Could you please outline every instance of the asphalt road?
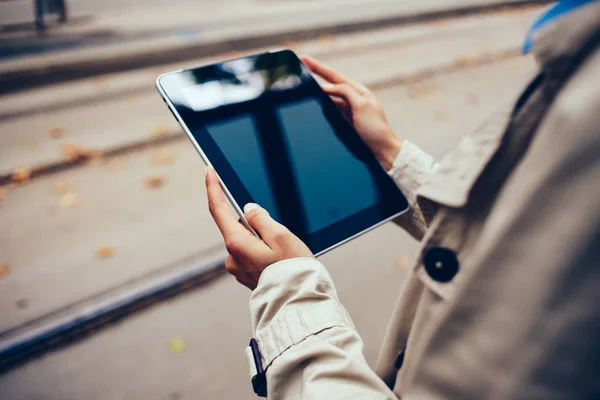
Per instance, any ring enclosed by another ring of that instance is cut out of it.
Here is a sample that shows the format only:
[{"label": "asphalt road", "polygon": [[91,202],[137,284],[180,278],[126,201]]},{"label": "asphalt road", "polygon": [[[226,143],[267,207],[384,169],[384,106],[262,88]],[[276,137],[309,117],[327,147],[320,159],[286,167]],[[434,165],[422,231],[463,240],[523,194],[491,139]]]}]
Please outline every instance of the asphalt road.
[{"label": "asphalt road", "polygon": [[[9,95],[0,102],[0,177],[20,168],[43,167],[68,158],[70,149],[107,150],[129,146],[135,149],[122,155],[44,175],[21,184],[9,186],[0,205],[0,261],[10,269],[0,280],[0,332],[83,299],[219,244],[219,236],[207,213],[201,161],[172,120],[151,84],[160,72],[181,67],[174,66],[101,77]],[[205,287],[148,310],[67,349],[46,356],[0,377],[0,399],[118,399],[255,398],[249,388],[243,349],[251,335],[247,306],[249,292],[229,277],[221,277]],[[497,106],[498,99],[523,85],[534,71],[533,59],[518,56],[519,43],[536,12],[530,10],[418,25],[289,44],[301,52],[312,54],[373,87],[397,133],[439,157]],[[373,365],[388,317],[416,244],[403,230],[390,223],[320,258],[331,271],[341,297],[365,341],[366,358]],[[148,178],[159,178],[162,186],[149,189]],[[169,140],[154,142],[154,138],[167,135]]]}]

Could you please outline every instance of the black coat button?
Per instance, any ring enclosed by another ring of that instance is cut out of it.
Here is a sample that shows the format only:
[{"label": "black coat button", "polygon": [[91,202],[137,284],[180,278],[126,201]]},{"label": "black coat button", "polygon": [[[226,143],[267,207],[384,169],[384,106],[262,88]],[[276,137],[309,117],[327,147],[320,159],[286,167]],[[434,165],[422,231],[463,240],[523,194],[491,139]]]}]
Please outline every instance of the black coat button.
[{"label": "black coat button", "polygon": [[459,263],[455,252],[446,248],[431,248],[424,254],[423,261],[424,267],[429,276],[436,281],[444,283],[452,280],[459,270]]},{"label": "black coat button", "polygon": [[397,370],[399,370],[402,366],[404,361],[405,355],[405,351],[406,347],[404,347],[400,353],[398,355],[394,365]]}]

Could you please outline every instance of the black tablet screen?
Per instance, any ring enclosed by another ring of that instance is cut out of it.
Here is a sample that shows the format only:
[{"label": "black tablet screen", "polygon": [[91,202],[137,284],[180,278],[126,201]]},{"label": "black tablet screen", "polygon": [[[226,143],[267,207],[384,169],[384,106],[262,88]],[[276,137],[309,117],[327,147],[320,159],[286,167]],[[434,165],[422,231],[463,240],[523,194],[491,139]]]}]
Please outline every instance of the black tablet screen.
[{"label": "black tablet screen", "polygon": [[[282,51],[227,62],[180,73],[185,75],[174,103],[192,134],[213,164],[240,207],[249,201],[256,202],[270,212],[272,216],[306,241],[313,244],[313,250],[326,245],[328,239],[315,237],[318,232],[326,233],[328,228],[362,214],[382,218],[402,210],[406,205],[405,200],[352,128],[330,100],[319,88],[309,72],[292,52]],[[232,187],[242,185],[243,191]]]}]

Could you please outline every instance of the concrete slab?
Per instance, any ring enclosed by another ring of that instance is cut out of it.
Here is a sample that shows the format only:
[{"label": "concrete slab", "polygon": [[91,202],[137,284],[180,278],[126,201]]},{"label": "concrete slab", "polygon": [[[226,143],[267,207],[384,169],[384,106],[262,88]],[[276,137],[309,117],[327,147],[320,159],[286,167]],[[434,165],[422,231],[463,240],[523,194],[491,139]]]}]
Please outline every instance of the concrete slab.
[{"label": "concrete slab", "polygon": [[[94,27],[101,37],[90,35],[89,41],[67,36],[67,45],[50,41],[47,49],[37,49],[36,54],[6,60],[0,63],[0,92],[22,90],[35,85],[80,78],[110,71],[121,71],[220,53],[233,50],[243,50],[260,46],[273,46],[283,41],[312,39],[324,34],[338,34],[448,16],[454,16],[506,7],[548,3],[542,0],[437,0],[416,2],[385,0],[366,2],[359,0],[331,0],[311,3],[264,3],[259,7],[239,7],[234,14],[231,6],[220,6],[220,12],[212,13],[205,3],[176,5],[159,8],[144,8],[141,13],[112,15],[96,20]],[[27,45],[18,37],[16,42],[4,41],[4,52],[11,53]],[[54,47],[61,51],[51,51]]]}]

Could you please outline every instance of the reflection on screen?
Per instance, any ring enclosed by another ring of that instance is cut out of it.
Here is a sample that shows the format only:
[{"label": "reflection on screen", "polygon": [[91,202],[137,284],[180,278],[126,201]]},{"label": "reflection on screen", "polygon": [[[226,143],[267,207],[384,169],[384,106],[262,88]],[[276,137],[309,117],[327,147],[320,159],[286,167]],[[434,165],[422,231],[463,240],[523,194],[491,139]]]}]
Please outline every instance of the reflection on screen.
[{"label": "reflection on screen", "polygon": [[[274,179],[270,178],[268,165],[269,155],[265,155],[259,138],[263,136],[270,137],[275,133],[271,131],[263,135],[257,133],[257,127],[253,116],[245,115],[227,121],[210,124],[207,128],[256,202],[269,211],[276,220],[283,221],[278,205],[276,184],[279,179],[286,179],[294,183],[307,230],[312,233],[374,204],[378,199],[376,190],[358,192],[354,189],[372,181],[369,172],[337,138],[326,118],[319,103],[314,99],[308,99],[274,108],[274,112],[268,112],[277,119],[284,146],[281,150],[285,154],[294,177],[281,176]],[[287,206],[284,195],[282,208]]]},{"label": "reflection on screen", "polygon": [[273,57],[263,59],[259,56],[253,60],[238,60],[213,66],[211,70],[192,70],[195,85],[188,85],[182,92],[184,100],[179,101],[202,121],[204,129],[192,132],[196,136],[208,133],[230,164],[235,173],[243,183],[253,200],[269,211],[273,217],[297,233],[311,234],[373,205],[379,201],[380,191],[373,176],[373,163],[364,163],[360,156],[365,150],[356,150],[356,136],[338,113],[332,118],[332,112],[337,113],[332,103],[324,104],[320,93],[314,91],[315,84],[307,70],[295,59],[273,63]]}]

